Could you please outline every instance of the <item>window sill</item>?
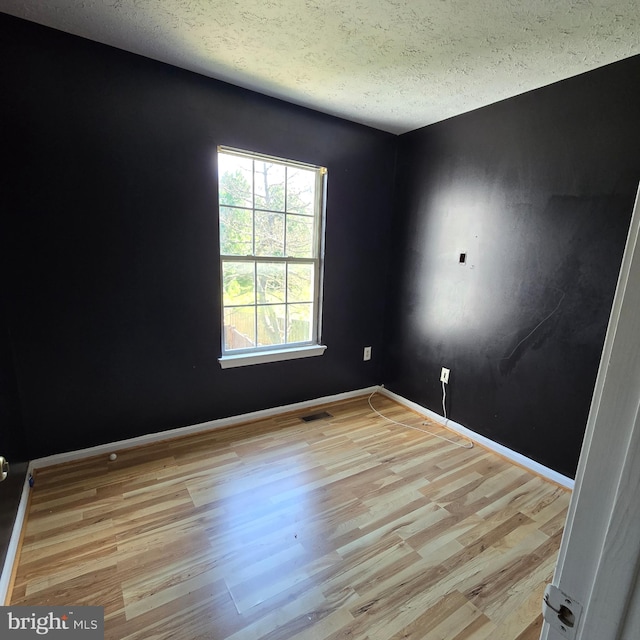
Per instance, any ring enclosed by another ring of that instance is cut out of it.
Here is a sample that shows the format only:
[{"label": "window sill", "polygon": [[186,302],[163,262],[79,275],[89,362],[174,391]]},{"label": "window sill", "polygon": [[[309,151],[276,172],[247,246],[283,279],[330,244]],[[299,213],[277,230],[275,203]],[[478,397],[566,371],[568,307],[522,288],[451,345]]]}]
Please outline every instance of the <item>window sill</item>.
[{"label": "window sill", "polygon": [[280,350],[264,351],[253,353],[246,353],[235,355],[228,355],[220,357],[218,360],[222,369],[232,368],[264,363],[283,361],[318,356],[322,356],[327,347],[324,345],[312,345],[308,346]]}]

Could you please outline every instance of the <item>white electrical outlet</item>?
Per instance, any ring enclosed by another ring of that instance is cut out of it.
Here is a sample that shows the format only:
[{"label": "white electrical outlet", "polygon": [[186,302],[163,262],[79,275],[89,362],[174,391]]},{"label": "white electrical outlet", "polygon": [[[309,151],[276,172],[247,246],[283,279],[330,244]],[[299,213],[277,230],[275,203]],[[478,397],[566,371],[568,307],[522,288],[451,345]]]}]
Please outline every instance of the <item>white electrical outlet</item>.
[{"label": "white electrical outlet", "polygon": [[367,361],[371,360],[372,354],[372,347],[370,346],[366,346],[368,347],[364,347],[363,360]]},{"label": "white electrical outlet", "polygon": [[449,380],[450,369],[443,367],[442,366],[440,381],[446,383],[444,384],[448,384]]}]

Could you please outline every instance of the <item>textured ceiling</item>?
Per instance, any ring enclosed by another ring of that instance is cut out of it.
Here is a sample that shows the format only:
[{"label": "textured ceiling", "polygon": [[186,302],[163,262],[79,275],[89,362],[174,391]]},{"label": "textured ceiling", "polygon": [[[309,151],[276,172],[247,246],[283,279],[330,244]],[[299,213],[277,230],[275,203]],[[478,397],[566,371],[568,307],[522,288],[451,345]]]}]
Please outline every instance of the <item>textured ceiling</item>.
[{"label": "textured ceiling", "polygon": [[402,133],[583,72],[640,53],[640,12],[637,0],[316,0],[0,0],[1,11],[270,95],[395,133]]}]

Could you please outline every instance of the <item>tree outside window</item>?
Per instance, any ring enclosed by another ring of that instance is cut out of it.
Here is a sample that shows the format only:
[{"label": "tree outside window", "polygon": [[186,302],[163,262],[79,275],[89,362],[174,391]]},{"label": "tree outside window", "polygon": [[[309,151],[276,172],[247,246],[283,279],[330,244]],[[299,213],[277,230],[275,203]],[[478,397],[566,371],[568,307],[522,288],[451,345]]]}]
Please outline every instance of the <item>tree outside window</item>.
[{"label": "tree outside window", "polygon": [[220,243],[223,303],[223,354],[318,343],[321,270],[322,193],[326,170],[320,167],[224,148],[218,151]]}]

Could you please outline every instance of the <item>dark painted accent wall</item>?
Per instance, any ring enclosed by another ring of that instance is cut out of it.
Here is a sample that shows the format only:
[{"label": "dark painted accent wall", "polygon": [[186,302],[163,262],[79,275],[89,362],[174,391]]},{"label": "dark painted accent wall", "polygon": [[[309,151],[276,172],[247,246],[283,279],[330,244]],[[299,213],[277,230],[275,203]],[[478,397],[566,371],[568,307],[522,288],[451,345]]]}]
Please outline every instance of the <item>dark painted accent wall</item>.
[{"label": "dark painted accent wall", "polygon": [[[359,388],[383,381],[392,389],[439,412],[441,404],[440,366],[452,368],[448,408],[452,419],[570,476],[574,474],[640,170],[639,78],[640,58],[636,57],[406,135],[400,138],[252,93],[178,69],[0,14],[0,83],[0,222],[2,287],[7,329],[6,371],[17,417],[9,429],[22,457],[34,457]],[[222,371],[219,366],[219,281],[215,152],[218,143],[323,164],[329,167],[329,187],[323,357]],[[374,361],[362,363],[364,345],[374,346]],[[396,200],[392,201],[396,148],[398,152]],[[457,264],[460,251],[467,251],[467,265]],[[384,367],[378,354],[387,346]]]},{"label": "dark painted accent wall", "polygon": [[[447,410],[453,420],[571,477],[575,472],[640,172],[640,56],[620,62],[399,137],[395,212],[394,263],[390,280],[386,383],[389,388],[442,414],[440,368],[451,368]],[[459,264],[459,252],[467,251],[467,264]]]},{"label": "dark painted accent wall", "polygon": [[[396,136],[268,98],[147,59],[0,14],[1,87],[0,190],[1,229],[8,250],[1,263],[8,280],[6,303],[29,458],[361,388],[381,382],[380,359],[363,364],[362,346],[373,345],[374,353],[381,352],[388,237],[390,231]],[[329,170],[323,341],[329,347],[323,357],[226,370],[220,370],[220,302],[215,154],[219,144],[326,165]]]}]

